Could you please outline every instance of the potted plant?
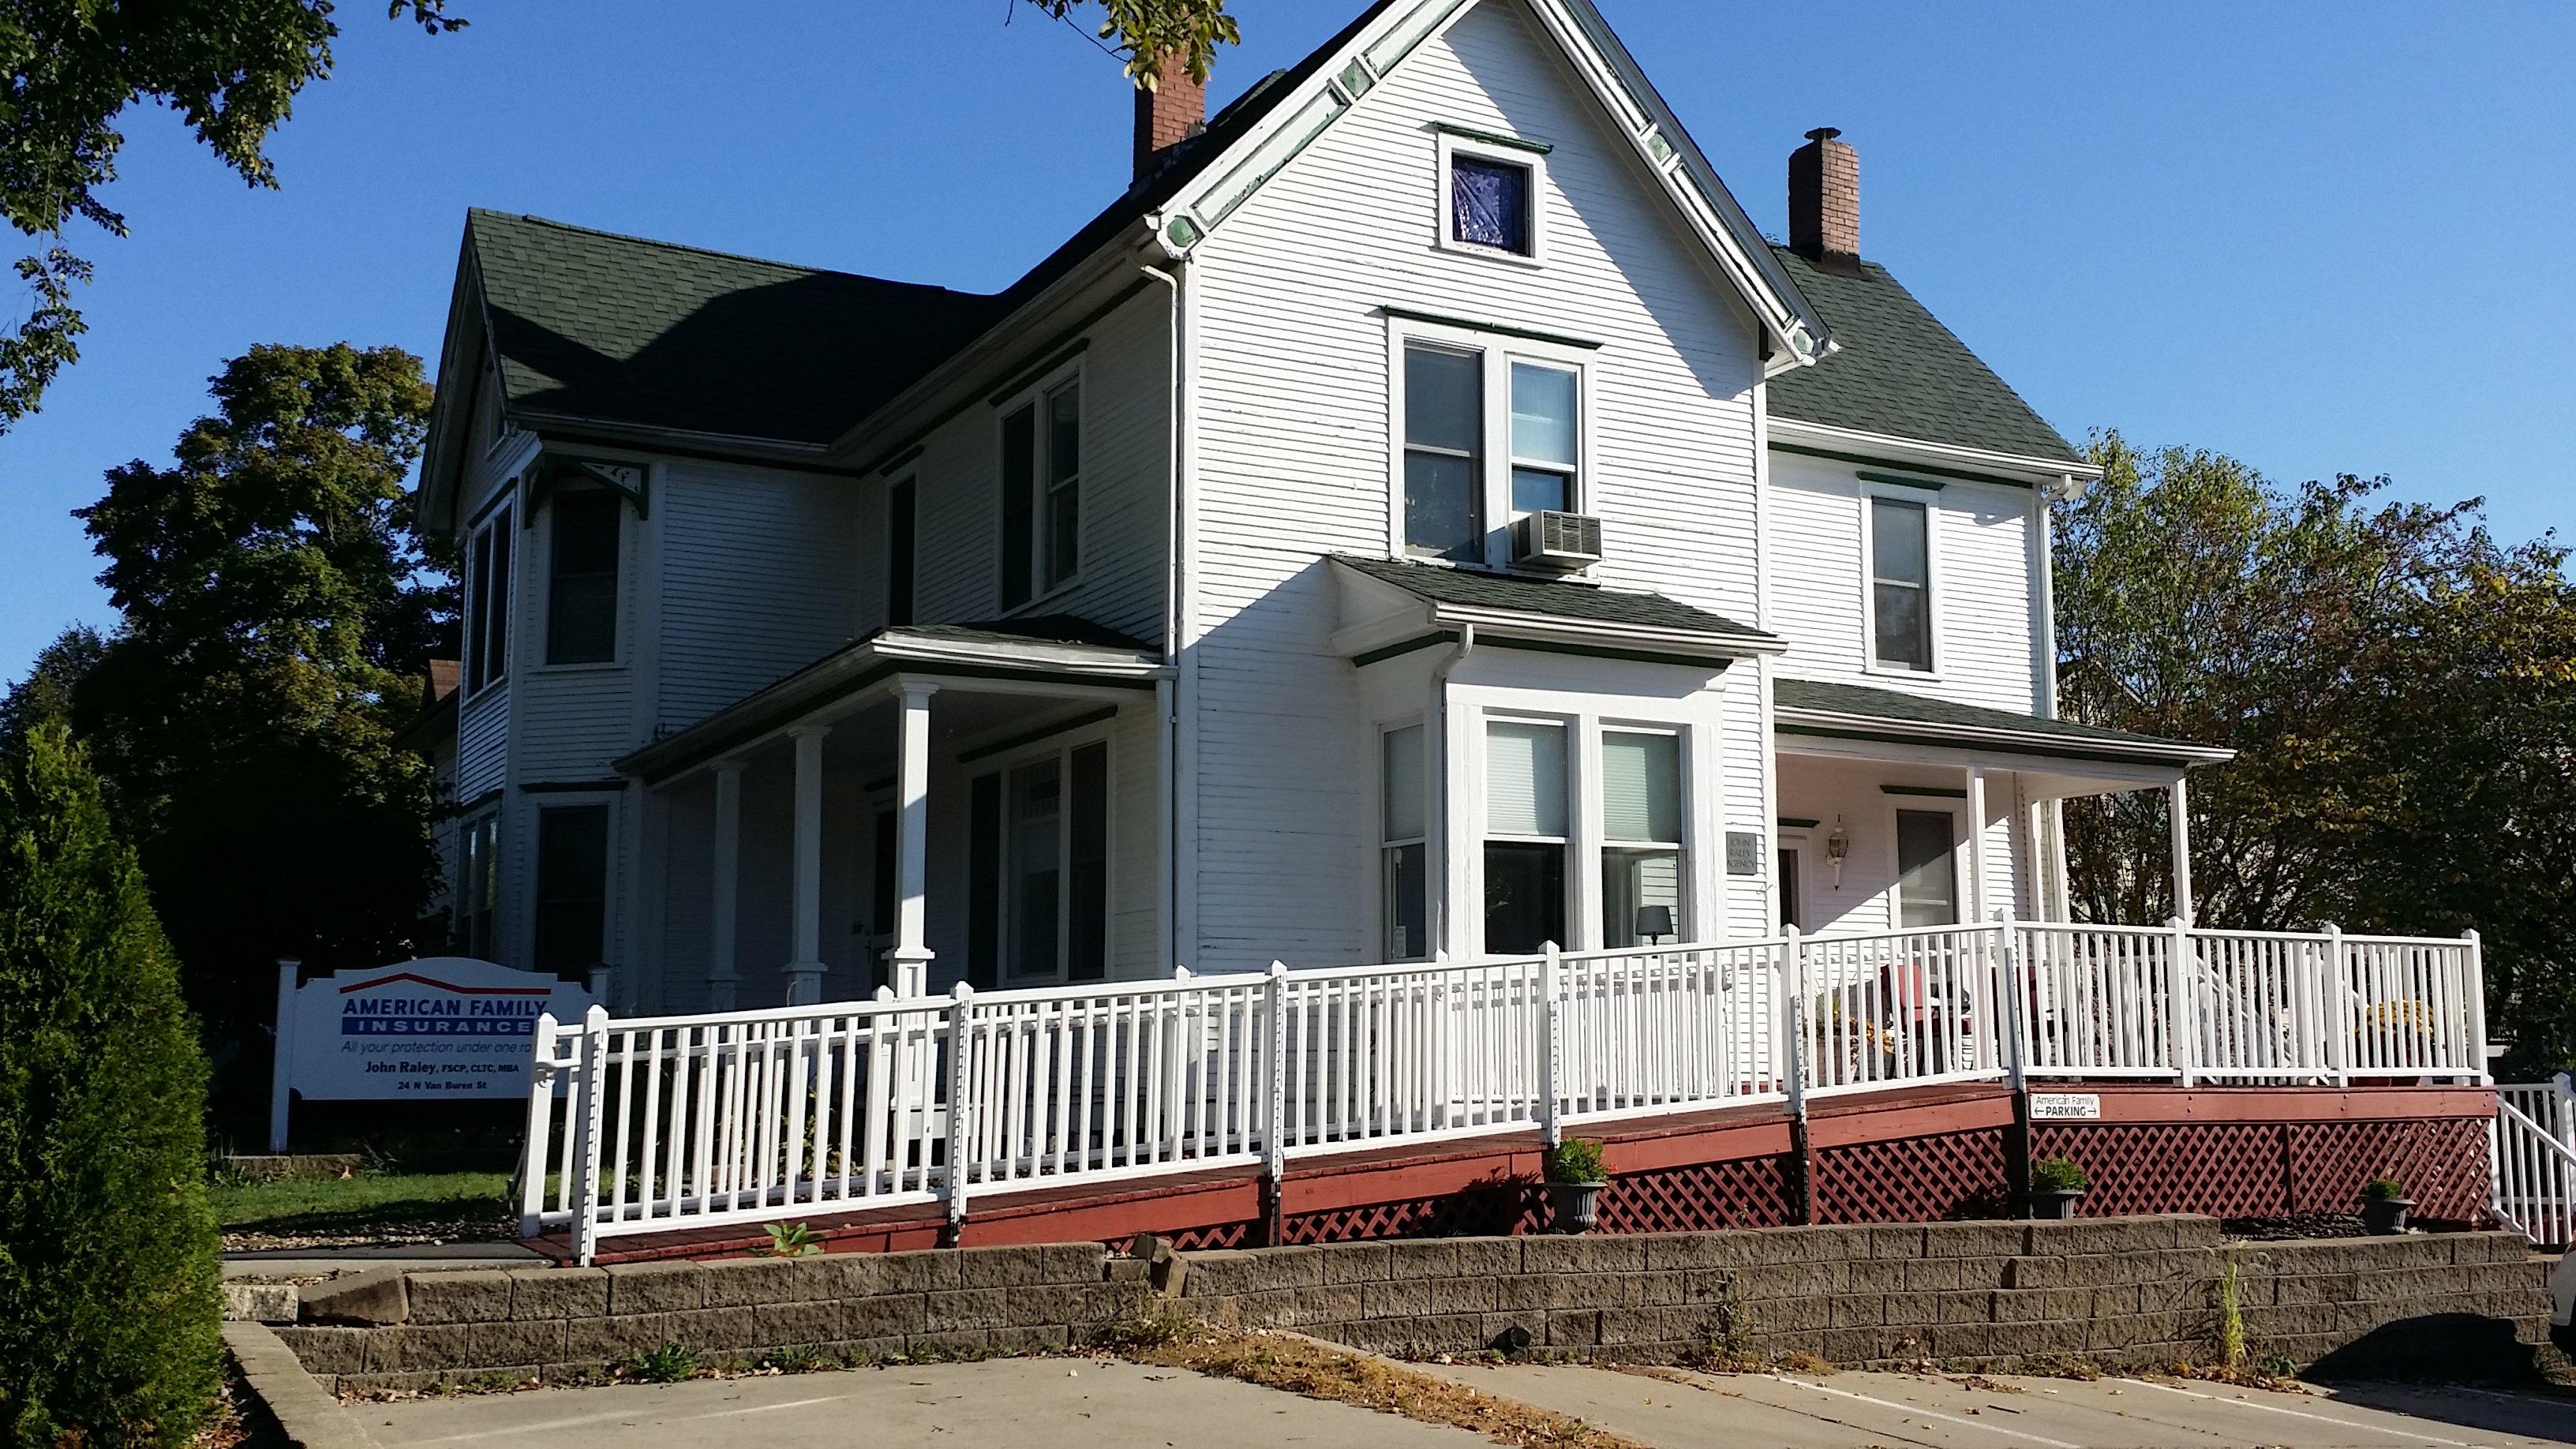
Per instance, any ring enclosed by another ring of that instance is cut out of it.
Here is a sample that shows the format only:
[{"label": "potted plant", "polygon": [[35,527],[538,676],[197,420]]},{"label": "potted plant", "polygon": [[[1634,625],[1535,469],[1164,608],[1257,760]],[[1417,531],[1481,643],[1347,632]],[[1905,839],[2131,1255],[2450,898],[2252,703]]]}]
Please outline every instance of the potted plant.
[{"label": "potted plant", "polygon": [[2076,1201],[2089,1189],[2089,1180],[2083,1169],[2071,1159],[2058,1157],[2046,1159],[2033,1166],[2030,1177],[2029,1203],[2032,1217],[2043,1220],[2067,1220],[2074,1216]]},{"label": "potted plant", "polygon": [[2415,1205],[2398,1181],[2388,1178],[2379,1178],[2366,1183],[2362,1190],[2362,1213],[2366,1227],[2372,1234],[2391,1235],[2406,1232],[2408,1211]]},{"label": "potted plant", "polygon": [[1553,1226],[1560,1233],[1590,1232],[1597,1224],[1599,1195],[1607,1183],[1602,1157],[1602,1143],[1597,1139],[1569,1138],[1543,1152],[1543,1165]]}]

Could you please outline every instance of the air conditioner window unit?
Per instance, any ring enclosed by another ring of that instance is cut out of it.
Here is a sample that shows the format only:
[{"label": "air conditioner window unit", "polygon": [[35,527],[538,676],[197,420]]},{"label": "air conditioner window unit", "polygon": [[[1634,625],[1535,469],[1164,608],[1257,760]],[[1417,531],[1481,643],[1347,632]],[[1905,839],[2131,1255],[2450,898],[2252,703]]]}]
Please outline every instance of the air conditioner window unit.
[{"label": "air conditioner window unit", "polygon": [[1530,513],[1515,521],[1512,528],[1512,556],[1515,564],[1530,567],[1572,571],[1590,566],[1603,558],[1599,518],[1571,512],[1545,510]]}]

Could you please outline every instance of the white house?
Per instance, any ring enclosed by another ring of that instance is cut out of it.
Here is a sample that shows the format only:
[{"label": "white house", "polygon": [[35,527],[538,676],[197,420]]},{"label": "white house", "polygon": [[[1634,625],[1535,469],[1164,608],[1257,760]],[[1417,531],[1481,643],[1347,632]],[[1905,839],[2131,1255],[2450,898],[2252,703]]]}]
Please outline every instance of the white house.
[{"label": "white house", "polygon": [[1856,157],[1828,129],[1790,157],[1791,245],[1766,243],[1588,0],[1381,0],[1313,54],[1207,120],[1185,76],[1138,100],[1135,184],[1004,293],[987,296],[741,258],[484,211],[468,218],[422,486],[424,514],[464,546],[467,624],[454,730],[456,928],[463,951],[546,970],[614,963],[620,1008],[683,1011],[940,989],[1387,961],[1769,935],[1785,920],[1810,933],[2066,912],[2055,801],[2082,793],[2165,788],[2226,752],[2054,720],[2047,501],[2096,472],[1858,245]]}]

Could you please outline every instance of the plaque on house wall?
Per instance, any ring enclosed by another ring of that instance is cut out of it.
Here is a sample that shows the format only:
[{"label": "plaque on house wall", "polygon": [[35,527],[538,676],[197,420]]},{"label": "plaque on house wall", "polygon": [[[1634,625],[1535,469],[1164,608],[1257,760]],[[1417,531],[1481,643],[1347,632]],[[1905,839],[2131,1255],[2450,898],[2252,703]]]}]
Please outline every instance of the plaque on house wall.
[{"label": "plaque on house wall", "polygon": [[1726,858],[1727,874],[1734,876],[1758,876],[1762,874],[1762,858],[1766,839],[1760,832],[1730,831],[1726,835]]}]

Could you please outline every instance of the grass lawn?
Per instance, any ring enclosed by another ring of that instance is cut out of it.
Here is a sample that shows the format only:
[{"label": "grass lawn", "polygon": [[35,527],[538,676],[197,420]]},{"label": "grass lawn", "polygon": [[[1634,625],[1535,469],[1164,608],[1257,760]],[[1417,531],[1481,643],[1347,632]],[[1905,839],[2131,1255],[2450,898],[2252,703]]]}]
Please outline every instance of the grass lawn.
[{"label": "grass lawn", "polygon": [[415,1232],[450,1224],[498,1225],[511,1211],[507,1199],[509,1174],[501,1172],[458,1172],[433,1174],[367,1173],[349,1178],[214,1182],[210,1193],[220,1227],[228,1234],[362,1237],[379,1232]]}]

